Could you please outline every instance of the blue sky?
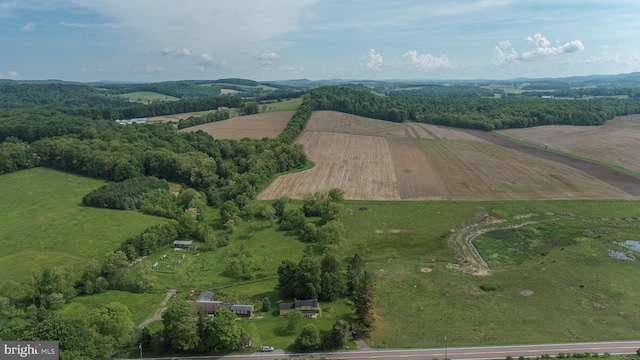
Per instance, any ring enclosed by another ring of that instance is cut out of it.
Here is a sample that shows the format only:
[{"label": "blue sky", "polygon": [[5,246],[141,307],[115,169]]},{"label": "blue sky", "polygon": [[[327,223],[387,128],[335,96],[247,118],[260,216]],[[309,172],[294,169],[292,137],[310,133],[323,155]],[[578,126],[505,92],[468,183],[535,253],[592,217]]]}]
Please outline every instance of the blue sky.
[{"label": "blue sky", "polygon": [[59,79],[75,81],[154,81],[235,77],[259,80],[299,79],[505,79],[519,77],[554,77],[578,75],[627,73],[640,70],[640,1],[636,0],[385,0],[18,0],[0,0],[0,78],[23,79]]}]

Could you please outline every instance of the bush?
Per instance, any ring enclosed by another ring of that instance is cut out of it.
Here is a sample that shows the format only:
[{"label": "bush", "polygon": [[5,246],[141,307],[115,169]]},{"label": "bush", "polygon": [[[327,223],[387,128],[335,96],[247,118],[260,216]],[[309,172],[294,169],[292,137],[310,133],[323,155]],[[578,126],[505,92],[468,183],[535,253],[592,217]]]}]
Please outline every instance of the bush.
[{"label": "bush", "polygon": [[480,287],[483,291],[496,291],[497,287],[495,284],[489,283],[484,283],[486,284],[481,284]]}]

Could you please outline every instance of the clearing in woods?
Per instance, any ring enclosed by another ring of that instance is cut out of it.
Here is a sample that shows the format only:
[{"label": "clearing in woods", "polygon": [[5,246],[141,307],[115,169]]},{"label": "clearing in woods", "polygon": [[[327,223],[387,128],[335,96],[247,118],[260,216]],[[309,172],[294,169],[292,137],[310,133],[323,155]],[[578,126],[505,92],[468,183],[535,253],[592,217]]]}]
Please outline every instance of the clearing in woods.
[{"label": "clearing in woods", "polygon": [[189,127],[180,131],[196,131],[201,130],[209,134],[216,139],[230,139],[239,140],[244,138],[257,139],[261,139],[265,137],[274,138],[278,136],[284,129],[290,120],[294,113],[293,111],[282,111],[235,117],[231,119]]},{"label": "clearing in woods", "polygon": [[627,168],[636,172],[640,172],[640,126],[640,115],[630,115],[617,117],[601,126],[580,126],[558,125],[542,126],[530,128],[504,130],[499,132],[510,137],[541,145],[556,150],[598,160]]},{"label": "clearing in woods", "polygon": [[284,195],[294,198],[301,198],[309,192],[324,191],[337,187],[343,189],[347,199],[373,200],[427,200],[444,199],[461,200],[506,199],[632,199],[637,197],[606,182],[606,177],[596,177],[553,159],[547,159],[493,143],[490,137],[479,138],[478,133],[452,128],[416,123],[394,123],[330,111],[316,111],[312,116],[305,130],[295,142],[303,145],[309,158],[316,165],[312,169],[279,177],[259,195],[258,199],[273,199]]}]

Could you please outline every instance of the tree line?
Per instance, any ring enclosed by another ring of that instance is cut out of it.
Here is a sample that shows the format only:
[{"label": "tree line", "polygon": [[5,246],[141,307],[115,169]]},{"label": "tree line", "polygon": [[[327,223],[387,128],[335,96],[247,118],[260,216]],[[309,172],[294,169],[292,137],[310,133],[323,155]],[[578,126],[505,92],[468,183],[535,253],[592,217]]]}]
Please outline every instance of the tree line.
[{"label": "tree line", "polygon": [[309,95],[314,110],[333,110],[378,119],[396,122],[404,122],[409,121],[464,128],[470,128],[488,131],[493,130],[558,124],[571,125],[600,125],[618,115],[626,115],[640,113],[640,101],[632,99],[600,98],[585,100],[569,100],[526,98],[462,98],[440,97],[384,97],[365,91],[359,91],[344,87],[330,86],[312,90]]}]

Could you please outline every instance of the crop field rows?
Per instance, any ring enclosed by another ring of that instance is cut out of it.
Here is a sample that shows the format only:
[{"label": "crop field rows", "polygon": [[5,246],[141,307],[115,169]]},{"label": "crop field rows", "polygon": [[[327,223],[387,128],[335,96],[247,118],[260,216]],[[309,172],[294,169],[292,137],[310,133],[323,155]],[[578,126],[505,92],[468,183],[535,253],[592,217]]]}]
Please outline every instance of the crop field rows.
[{"label": "crop field rows", "polygon": [[230,139],[239,140],[245,138],[256,139],[260,139],[264,137],[273,138],[277,137],[284,129],[294,113],[293,111],[281,111],[236,117],[231,119],[190,127],[182,131],[196,131],[201,130],[209,134],[216,139]]},{"label": "crop field rows", "polygon": [[640,123],[640,115],[632,115],[630,116],[622,116],[608,122],[603,126],[594,127],[586,126],[562,126],[558,125],[544,126],[521,129],[513,129],[499,131],[510,137],[541,145],[557,150],[603,161],[621,166],[640,173]]},{"label": "crop field rows", "polygon": [[331,111],[314,112],[305,131],[296,141],[303,145],[309,157],[316,165],[313,169],[279,177],[259,195],[259,199],[272,199],[284,195],[299,199],[309,192],[326,191],[335,187],[343,188],[347,199],[372,200],[410,200],[557,199],[635,199],[638,195],[625,188],[617,188],[615,182],[607,182],[607,176],[581,171],[554,158],[545,159],[502,144],[496,139],[484,139],[495,135],[487,134],[480,136],[475,132],[424,124],[402,124],[370,119]]}]

